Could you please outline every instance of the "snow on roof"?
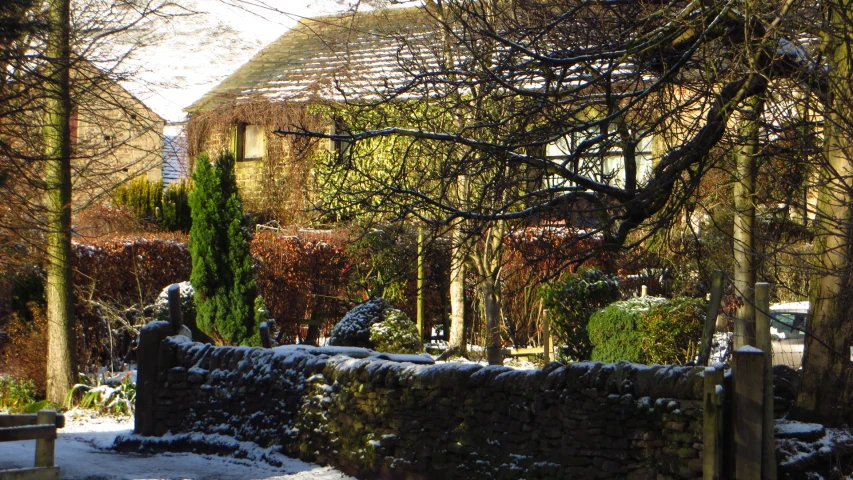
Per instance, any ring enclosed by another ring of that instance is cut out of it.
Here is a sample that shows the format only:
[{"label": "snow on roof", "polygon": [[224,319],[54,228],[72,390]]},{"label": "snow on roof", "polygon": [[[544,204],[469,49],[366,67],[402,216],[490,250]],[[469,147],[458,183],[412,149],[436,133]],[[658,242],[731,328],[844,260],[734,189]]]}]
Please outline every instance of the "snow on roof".
[{"label": "snow on roof", "polygon": [[275,101],[342,100],[346,97],[365,97],[388,92],[403,84],[408,77],[401,66],[405,64],[418,63],[420,68],[431,65],[436,66],[442,50],[430,46],[439,28],[431,15],[422,8],[396,8],[304,19],[295,27],[270,44],[222,82],[185,110],[189,113],[213,109],[225,102],[258,100]]}]

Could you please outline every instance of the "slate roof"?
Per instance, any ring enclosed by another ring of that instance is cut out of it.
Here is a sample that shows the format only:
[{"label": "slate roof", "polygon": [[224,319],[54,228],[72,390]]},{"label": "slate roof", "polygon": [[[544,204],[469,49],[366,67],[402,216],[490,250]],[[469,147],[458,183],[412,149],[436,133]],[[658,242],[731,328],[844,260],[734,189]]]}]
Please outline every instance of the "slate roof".
[{"label": "slate roof", "polygon": [[350,14],[333,15],[302,20],[298,25],[270,44],[222,82],[185,110],[191,113],[213,109],[225,103],[256,100],[303,102],[321,100],[333,101],[348,98],[364,98],[380,95],[400,85],[406,79],[404,64],[412,62],[435,64],[440,55],[438,41],[440,33],[432,16],[422,8],[396,8]]}]

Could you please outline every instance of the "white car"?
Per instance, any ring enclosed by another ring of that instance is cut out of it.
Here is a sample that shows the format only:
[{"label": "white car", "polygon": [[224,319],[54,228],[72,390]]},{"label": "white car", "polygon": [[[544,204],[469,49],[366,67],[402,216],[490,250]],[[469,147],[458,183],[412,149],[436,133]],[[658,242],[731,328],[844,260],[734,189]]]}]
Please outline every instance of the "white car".
[{"label": "white car", "polygon": [[810,306],[809,301],[782,303],[770,305],[772,349],[772,365],[782,364],[797,369],[801,367],[804,348],[806,324]]}]

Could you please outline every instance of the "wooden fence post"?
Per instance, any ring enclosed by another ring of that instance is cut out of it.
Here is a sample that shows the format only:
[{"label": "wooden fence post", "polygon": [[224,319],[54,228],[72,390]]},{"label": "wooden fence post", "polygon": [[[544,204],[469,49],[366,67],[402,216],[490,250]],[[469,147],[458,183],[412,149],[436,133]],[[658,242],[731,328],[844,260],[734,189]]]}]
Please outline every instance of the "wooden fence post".
[{"label": "wooden fence post", "polygon": [[36,440],[35,461],[35,467],[54,467],[56,432],[56,419],[57,415],[55,411],[51,410],[40,410],[37,415],[37,425],[51,425],[54,429],[53,436],[49,438],[41,438]]},{"label": "wooden fence post", "polygon": [[764,352],[754,347],[746,346],[736,350],[733,354],[733,363],[734,389],[733,404],[735,463],[735,478],[739,480],[758,480],[762,479],[763,423],[763,409],[765,377],[765,365]]},{"label": "wooden fence post", "polygon": [[179,284],[171,284],[167,290],[170,323],[175,334],[178,334],[183,324],[180,296],[180,288]]},{"label": "wooden fence post", "polygon": [[546,364],[551,361],[551,356],[553,352],[551,345],[550,326],[550,318],[548,309],[542,309],[542,333],[543,355],[543,359]]},{"label": "wooden fence post", "polygon": [[160,351],[161,343],[164,339],[173,334],[171,325],[164,322],[151,322],[140,330],[139,341],[137,349],[137,387],[134,433],[145,436],[162,435],[165,431],[161,432],[157,430],[157,417],[154,410],[155,402],[160,385],[158,381]]},{"label": "wooden fence post", "polygon": [[705,369],[704,378],[703,433],[703,480],[719,480],[722,472],[722,432],[723,420],[722,403],[724,372],[720,369],[710,367]]},{"label": "wooden fence post", "polygon": [[723,271],[717,270],[712,273],[711,297],[706,310],[706,316],[701,343],[701,350],[699,360],[699,364],[705,366],[709,364],[714,333],[716,326],[716,319],[719,313],[723,290]]},{"label": "wooden fence post", "polygon": [[764,354],[765,376],[764,384],[763,423],[762,479],[775,480],[777,475],[776,470],[774,404],[772,365],[772,341],[770,333],[769,298],[769,283],[760,282],[755,284],[755,290],[756,339],[757,347],[763,350]]}]

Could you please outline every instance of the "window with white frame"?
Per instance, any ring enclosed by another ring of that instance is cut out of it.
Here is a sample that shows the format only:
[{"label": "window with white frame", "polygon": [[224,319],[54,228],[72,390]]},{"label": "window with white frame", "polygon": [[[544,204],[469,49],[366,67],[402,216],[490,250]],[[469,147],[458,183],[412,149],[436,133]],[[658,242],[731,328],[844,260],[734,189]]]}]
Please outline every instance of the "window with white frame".
[{"label": "window with white frame", "polygon": [[[339,155],[344,155],[348,153],[351,143],[347,141],[338,139],[329,139],[328,149],[332,154]],[[335,121],[329,126],[329,135],[343,134],[347,133],[341,121],[335,118]]]},{"label": "window with white frame", "polygon": [[264,157],[266,148],[265,141],[265,133],[263,127],[258,125],[242,124],[238,128],[238,132],[237,142],[238,160],[258,160]]},{"label": "window with white frame", "polygon": [[[576,164],[565,164],[566,168],[593,180],[621,187],[625,187],[625,163],[621,145],[617,143],[602,145],[597,145],[585,151],[583,155],[575,160]],[[584,131],[565,136],[552,143],[548,144],[546,148],[546,156],[555,163],[563,164],[577,149],[583,141],[598,135],[597,131]],[[651,173],[652,165],[652,136],[649,135],[638,140],[635,150],[635,156],[637,184],[642,185],[646,183]],[[573,182],[561,176],[552,174],[545,176],[543,188],[558,188],[575,186]],[[601,148],[607,149],[602,152]]]}]

